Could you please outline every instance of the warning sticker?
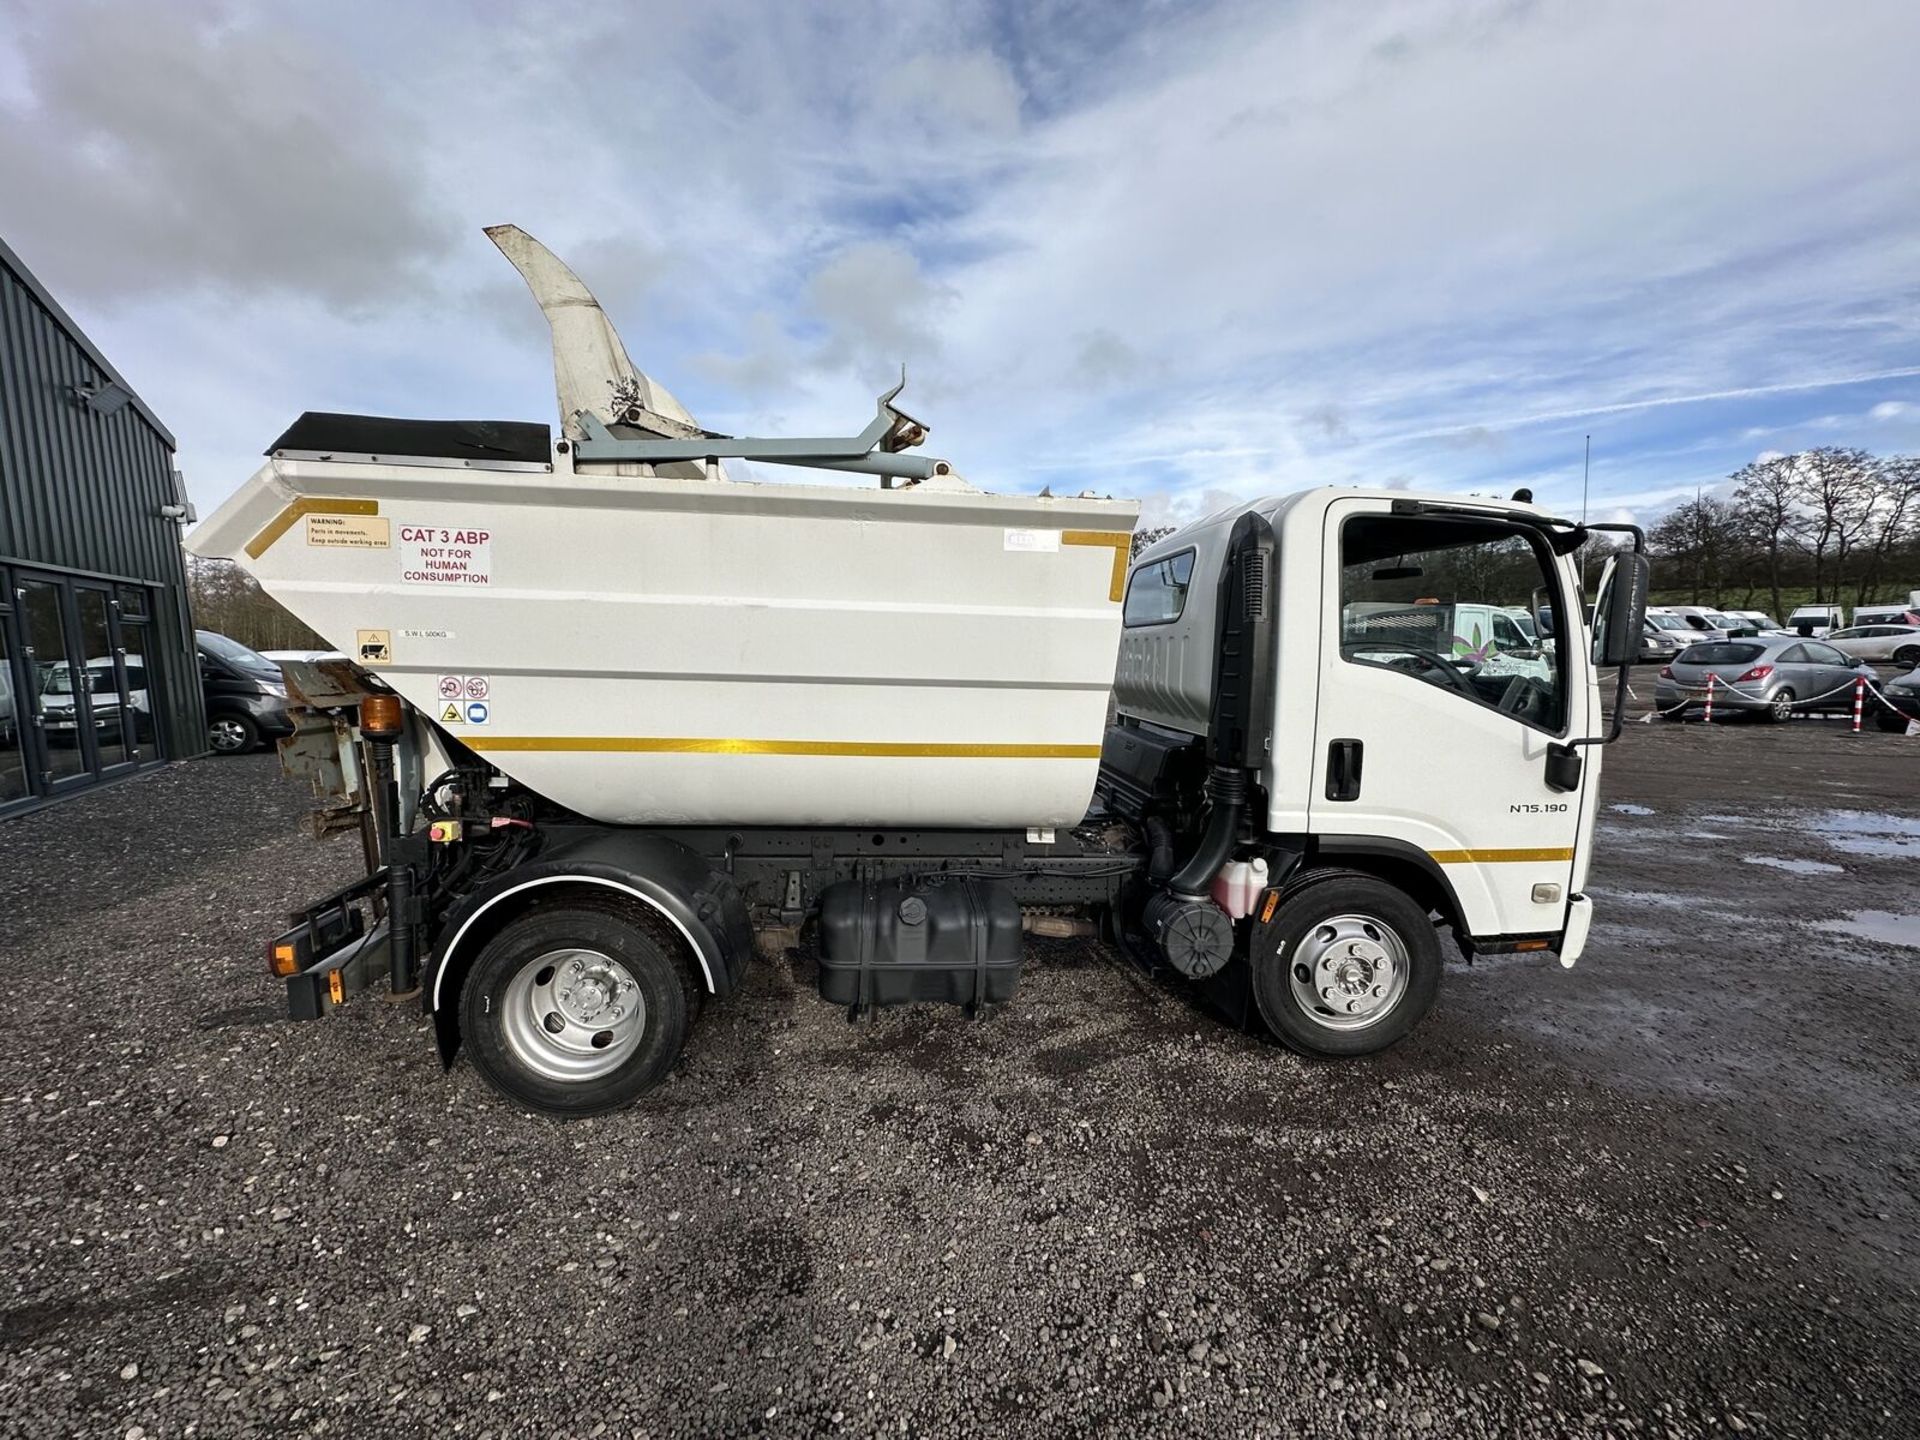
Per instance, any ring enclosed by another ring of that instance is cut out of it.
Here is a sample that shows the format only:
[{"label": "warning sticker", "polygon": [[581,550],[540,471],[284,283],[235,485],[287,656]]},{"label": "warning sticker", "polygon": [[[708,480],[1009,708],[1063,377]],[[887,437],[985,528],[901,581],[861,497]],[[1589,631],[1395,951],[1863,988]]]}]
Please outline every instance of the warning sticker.
[{"label": "warning sticker", "polygon": [[363,629],[356,632],[356,658],[361,665],[384,666],[392,664],[392,649],[390,632],[384,629],[374,630]]},{"label": "warning sticker", "polygon": [[461,707],[457,704],[449,704],[443,706],[439,719],[443,723],[454,724],[461,723],[463,718]]},{"label": "warning sticker", "polygon": [[408,585],[485,587],[491,584],[490,531],[468,527],[437,527],[402,525],[400,529],[401,582]]},{"label": "warning sticker", "polygon": [[1043,553],[1060,552],[1063,532],[1056,530],[1008,529],[1004,531],[1003,549],[1008,552]]},{"label": "warning sticker", "polygon": [[490,693],[490,683],[487,676],[471,675],[465,678],[465,697],[470,700],[486,700]]},{"label": "warning sticker", "polygon": [[471,701],[466,704],[465,711],[465,718],[467,723],[478,726],[488,724],[490,720],[490,707],[487,702],[477,701]]},{"label": "warning sticker", "polygon": [[458,675],[442,675],[437,682],[437,691],[440,698],[450,700],[461,699],[465,692],[465,678]]},{"label": "warning sticker", "polygon": [[326,514],[311,514],[306,517],[306,541],[308,545],[326,548],[386,549],[391,548],[391,522],[387,517]]}]

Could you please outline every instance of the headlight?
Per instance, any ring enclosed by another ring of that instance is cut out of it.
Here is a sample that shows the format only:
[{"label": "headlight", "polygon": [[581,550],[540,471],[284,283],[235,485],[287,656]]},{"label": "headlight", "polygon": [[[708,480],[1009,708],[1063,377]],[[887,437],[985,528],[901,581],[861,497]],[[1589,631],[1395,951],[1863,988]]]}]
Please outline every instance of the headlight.
[{"label": "headlight", "polygon": [[286,697],[288,693],[284,684],[268,682],[261,682],[260,687],[262,693],[282,698]]}]

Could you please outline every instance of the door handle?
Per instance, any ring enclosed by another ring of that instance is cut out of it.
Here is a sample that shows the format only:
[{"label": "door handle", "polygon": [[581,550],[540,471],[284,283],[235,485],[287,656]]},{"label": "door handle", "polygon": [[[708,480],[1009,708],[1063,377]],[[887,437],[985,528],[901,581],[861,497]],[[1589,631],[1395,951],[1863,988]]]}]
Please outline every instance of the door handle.
[{"label": "door handle", "polygon": [[1361,786],[1363,758],[1363,742],[1356,739],[1337,739],[1330,743],[1328,755],[1328,775],[1326,787],[1326,798],[1331,801],[1353,801],[1359,798]]}]

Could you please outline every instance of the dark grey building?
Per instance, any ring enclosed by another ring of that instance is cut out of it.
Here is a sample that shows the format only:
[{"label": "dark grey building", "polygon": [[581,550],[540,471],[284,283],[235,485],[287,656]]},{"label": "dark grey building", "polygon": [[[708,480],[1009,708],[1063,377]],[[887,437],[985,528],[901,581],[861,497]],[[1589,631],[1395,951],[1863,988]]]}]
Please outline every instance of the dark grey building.
[{"label": "dark grey building", "polygon": [[205,725],[179,538],[186,497],[173,463],[174,438],[4,243],[0,240],[0,815],[10,814],[151,765],[202,751]]}]

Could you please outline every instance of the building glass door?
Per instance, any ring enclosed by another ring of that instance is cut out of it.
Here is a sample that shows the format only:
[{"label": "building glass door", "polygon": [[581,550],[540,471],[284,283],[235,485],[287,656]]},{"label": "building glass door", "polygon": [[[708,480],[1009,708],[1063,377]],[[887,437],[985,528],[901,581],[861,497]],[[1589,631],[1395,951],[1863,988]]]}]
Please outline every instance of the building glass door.
[{"label": "building glass door", "polygon": [[25,737],[22,731],[28,712],[25,702],[27,692],[20,675],[19,658],[20,647],[15,637],[14,612],[10,590],[0,589],[0,808],[26,798],[32,793],[31,772],[24,749]]},{"label": "building glass door", "polygon": [[89,779],[91,739],[83,727],[91,728],[91,712],[75,685],[80,662],[73,641],[77,627],[71,615],[65,587],[56,581],[21,578],[16,594],[22,632],[29,705],[23,708],[32,730],[29,753],[37,752],[38,767],[49,792]]},{"label": "building glass door", "polygon": [[98,772],[107,772],[132,762],[131,703],[119,646],[114,608],[108,589],[102,585],[76,584],[74,588],[82,662],[75,689],[84,696],[90,715],[89,733],[95,750],[90,763]]}]

